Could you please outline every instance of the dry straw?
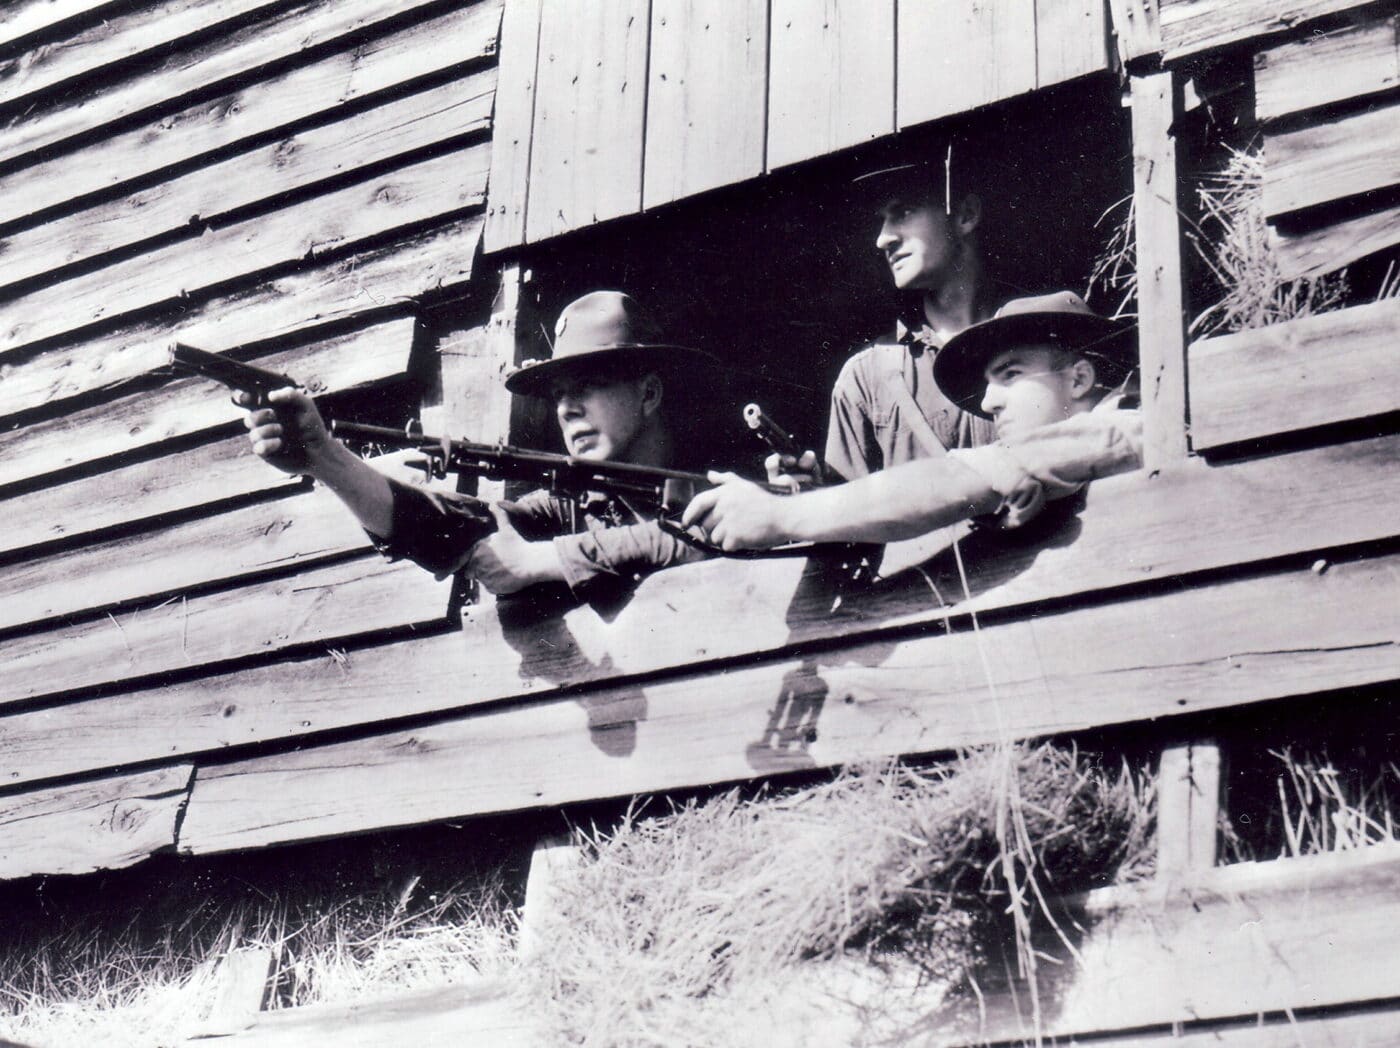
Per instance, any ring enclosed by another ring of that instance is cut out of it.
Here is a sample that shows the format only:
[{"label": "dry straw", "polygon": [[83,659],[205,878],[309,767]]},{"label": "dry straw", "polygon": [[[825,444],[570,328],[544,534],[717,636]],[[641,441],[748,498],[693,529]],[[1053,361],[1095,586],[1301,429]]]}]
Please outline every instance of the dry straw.
[{"label": "dry straw", "polygon": [[[973,993],[985,942],[1005,932],[1008,906],[1007,871],[996,827],[1005,748],[991,747],[924,771],[897,764],[847,770],[825,785],[744,801],[738,791],[649,818],[635,812],[609,833],[580,834],[585,861],[559,892],[554,913],[539,927],[539,948],[528,965],[528,994],[562,1044],[625,1048],[665,1044],[746,1045],[745,1020],[773,1005],[813,962],[851,955],[909,969],[953,995]],[[1010,748],[1027,850],[1010,856],[1011,874],[1023,887],[1032,868],[1040,885],[1056,894],[1108,882],[1121,870],[1143,870],[1152,824],[1152,804],[1134,775],[1107,772],[1071,750],[1025,745]]]}]

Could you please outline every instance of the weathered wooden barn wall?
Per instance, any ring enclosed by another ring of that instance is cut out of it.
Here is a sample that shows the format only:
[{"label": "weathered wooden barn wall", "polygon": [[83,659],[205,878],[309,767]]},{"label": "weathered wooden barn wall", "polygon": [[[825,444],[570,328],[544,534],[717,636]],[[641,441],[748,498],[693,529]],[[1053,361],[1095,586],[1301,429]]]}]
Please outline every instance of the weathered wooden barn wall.
[{"label": "weathered wooden barn wall", "polygon": [[[191,768],[158,738],[202,717],[190,697],[211,695],[201,673],[293,651],[335,680],[346,637],[446,628],[449,589],[411,566],[385,564],[331,498],[266,467],[247,453],[238,415],[220,386],[161,375],[173,338],[214,350],[243,345],[257,363],[293,374],[321,395],[405,389],[411,353],[452,349],[423,338],[421,311],[458,299],[473,275],[483,217],[502,5],[494,0],[169,0],[157,4],[16,0],[0,16],[0,496],[7,525],[0,544],[0,789],[4,789],[0,866],[5,877],[125,865],[172,841]],[[82,742],[88,715],[153,688],[169,700],[150,719],[126,727],[161,752],[136,771],[129,759]],[[86,752],[80,782],[16,793],[34,776],[20,769],[24,718],[42,725],[47,752]],[[228,721],[238,706],[227,702],[213,716]]]}]

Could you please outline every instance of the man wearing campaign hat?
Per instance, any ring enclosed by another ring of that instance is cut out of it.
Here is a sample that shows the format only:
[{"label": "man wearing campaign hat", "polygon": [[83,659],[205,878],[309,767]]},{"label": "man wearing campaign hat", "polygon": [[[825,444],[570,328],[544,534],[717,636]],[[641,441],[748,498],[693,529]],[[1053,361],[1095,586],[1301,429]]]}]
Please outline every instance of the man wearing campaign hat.
[{"label": "man wearing campaign hat", "polygon": [[900,465],[847,484],[786,497],[772,495],[730,474],[716,474],[722,485],[698,495],[685,512],[684,523],[701,525],[723,549],[762,548],[790,541],[887,542],[913,537],[969,517],[998,514],[1003,524],[1014,526],[1037,514],[1046,502],[1072,493],[1096,478],[1141,468],[1141,413],[1130,405],[1130,389],[1137,354],[1128,327],[1094,314],[1078,295],[1065,291],[1007,302],[992,318],[969,328],[946,344],[935,362],[934,377],[948,399],[992,423],[997,442]]},{"label": "man wearing campaign hat", "polygon": [[[563,582],[585,599],[609,584],[628,583],[649,572],[704,556],[616,497],[590,494],[571,499],[542,490],[491,507],[498,529],[480,542],[482,505],[476,500],[403,484],[385,477],[330,436],[312,400],[304,391],[288,388],[269,394],[270,407],[247,412],[253,451],[282,470],[312,476],[337,494],[388,556],[409,558],[443,578],[465,567],[488,591],[507,594],[541,582]],[[551,400],[567,452],[577,458],[665,467],[672,466],[675,448],[664,392],[676,374],[708,371],[717,363],[705,353],[666,342],[631,297],[617,291],[597,291],[571,302],[559,315],[551,359],[527,362],[505,379],[510,392]]]}]

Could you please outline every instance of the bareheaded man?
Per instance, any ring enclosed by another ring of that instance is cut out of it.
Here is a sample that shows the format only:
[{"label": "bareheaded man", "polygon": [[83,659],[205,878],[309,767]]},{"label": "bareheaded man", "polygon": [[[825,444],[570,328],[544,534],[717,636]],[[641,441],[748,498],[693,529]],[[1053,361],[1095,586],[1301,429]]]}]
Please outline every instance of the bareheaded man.
[{"label": "bareheaded man", "polygon": [[914,537],[967,518],[998,514],[1003,525],[1014,526],[1034,516],[1047,501],[1070,495],[1092,479],[1141,468],[1141,412],[1128,405],[1126,390],[1135,372],[1136,352],[1128,327],[1094,314],[1078,295],[1066,291],[1007,302],[992,319],[974,325],[948,342],[935,361],[934,378],[948,399],[992,423],[997,442],[902,464],[846,484],[788,496],[775,496],[731,474],[711,474],[721,486],[698,494],[685,511],[684,524],[701,526],[715,544],[726,550],[768,547],[792,541],[885,543]]},{"label": "bareheaded man", "polygon": [[[249,411],[245,420],[254,452],[284,472],[309,475],[338,495],[385,554],[411,559],[442,578],[464,568],[488,590],[502,595],[542,582],[565,582],[581,599],[590,599],[598,588],[631,582],[650,572],[704,557],[620,498],[593,493],[571,498],[542,490],[488,507],[498,528],[481,540],[483,504],[478,500],[401,483],[384,476],[330,435],[312,399],[302,390],[287,388],[269,394],[269,407]],[[567,453],[581,459],[670,467],[676,451],[665,403],[666,384],[679,374],[714,373],[715,360],[698,351],[664,342],[633,299],[618,291],[597,291],[572,302],[559,314],[551,359],[528,362],[505,379],[510,392],[551,400]]]}]

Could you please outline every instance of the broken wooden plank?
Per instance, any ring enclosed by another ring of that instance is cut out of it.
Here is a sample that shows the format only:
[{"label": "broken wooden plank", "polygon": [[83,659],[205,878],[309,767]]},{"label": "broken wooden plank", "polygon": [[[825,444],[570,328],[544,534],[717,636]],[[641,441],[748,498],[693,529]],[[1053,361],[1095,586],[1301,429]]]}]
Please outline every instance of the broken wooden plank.
[{"label": "broken wooden plank", "polygon": [[1210,869],[1216,865],[1218,826],[1221,808],[1221,754],[1219,745],[1205,738],[1187,743],[1168,746],[1161,753],[1157,781],[1157,877],[1178,880],[1192,871]]},{"label": "broken wooden plank", "polygon": [[0,881],[41,874],[78,874],[130,866],[175,843],[178,814],[187,797],[193,768],[188,764],[0,797]]},{"label": "broken wooden plank", "polygon": [[524,242],[539,49],[540,25],[543,0],[512,0],[505,7],[501,29],[500,51],[498,60],[499,82],[492,133],[492,151],[486,219],[483,240],[486,252],[518,246]]},{"label": "broken wooden plank", "polygon": [[1400,14],[1386,18],[1358,15],[1338,26],[1316,31],[1259,52],[1254,58],[1255,116],[1261,122],[1381,92],[1400,85]]},{"label": "broken wooden plank", "polygon": [[219,963],[214,978],[214,998],[207,1016],[201,1025],[201,1036],[219,1036],[247,1028],[263,1008],[269,994],[269,981],[275,969],[276,955],[270,947],[246,947],[230,950]]},{"label": "broken wooden plank", "polygon": [[0,48],[8,48],[18,43],[30,44],[30,39],[41,34],[50,33],[77,19],[95,16],[105,8],[117,8],[125,5],[126,0],[13,0],[0,7]]},{"label": "broken wooden plank", "polygon": [[[201,102],[82,146],[80,165],[68,153],[49,159],[31,158],[27,167],[0,175],[0,224],[8,224],[98,192],[109,191],[129,181],[325,113],[364,102],[417,80],[482,59],[493,52],[500,16],[500,2],[486,0],[364,42],[352,49],[234,88],[225,96]],[[454,47],[432,46],[443,39],[452,39]]]},{"label": "broken wooden plank", "polygon": [[107,126],[178,105],[186,95],[203,95],[256,78],[257,73],[303,51],[343,44],[348,51],[360,37],[369,33],[377,26],[435,2],[428,0],[311,0],[295,6],[280,5],[267,17],[221,37],[176,50],[143,69],[141,76],[110,87],[99,85],[65,99],[62,106],[46,106],[11,121],[0,149],[0,162],[11,164],[39,151],[54,150],[74,138]]},{"label": "broken wooden plank", "polygon": [[[242,417],[220,385],[201,378],[174,381],[154,391],[123,397],[0,434],[0,487],[85,464],[102,461],[178,438],[185,438],[231,424]],[[317,342],[257,358],[257,365],[295,376],[310,392],[320,395],[360,388],[403,376],[407,370],[416,321],[401,317]]]},{"label": "broken wooden plank", "polygon": [[1179,109],[1179,88],[1171,72],[1131,78],[1135,236],[1137,264],[1138,330],[1141,393],[1143,405],[1143,460],[1150,470],[1188,455],[1185,308],[1178,195],[1178,160],[1171,126]]},{"label": "broken wooden plank", "polygon": [[1038,87],[1046,87],[1110,69],[1107,15],[1105,0],[1036,0],[1036,83]]},{"label": "broken wooden plank", "polygon": [[1165,62],[1175,62],[1193,55],[1287,32],[1293,32],[1317,19],[1367,5],[1371,0],[1160,0],[1160,29]]},{"label": "broken wooden plank", "polygon": [[959,0],[927,0],[916,4],[900,4],[897,8],[897,116],[899,129],[981,106],[1033,90],[1036,86],[1036,50],[1035,5],[1025,0],[992,0],[972,5]]},{"label": "broken wooden plank", "polygon": [[489,129],[495,84],[495,70],[488,70],[463,81],[456,81],[401,98],[326,126],[314,128],[111,201],[105,202],[0,239],[0,288],[36,277],[146,241],[191,228],[191,223],[218,228],[231,213],[329,179],[381,164],[433,145]]},{"label": "broken wooden plank", "polygon": [[477,145],[387,172],[266,215],[243,220],[219,229],[8,300],[4,305],[11,320],[0,333],[0,354],[157,306],[198,299],[236,280],[250,281],[260,273],[294,265],[314,256],[344,251],[358,243],[435,218],[450,219],[483,204],[490,145]]},{"label": "broken wooden plank", "polygon": [[644,0],[623,0],[598,7],[586,7],[563,0],[543,0],[526,216],[526,240],[531,242],[640,210],[642,195],[643,132],[646,95],[650,4]]},{"label": "broken wooden plank", "polygon": [[267,581],[254,581],[240,587],[134,609],[123,609],[79,623],[0,640],[0,657],[7,669],[0,687],[0,704],[88,689],[255,656],[272,656],[287,649],[319,644],[329,648],[374,632],[415,628],[427,630],[446,623],[450,586],[409,562],[388,563],[376,554]]},{"label": "broken wooden plank", "polygon": [[170,340],[175,336],[194,345],[213,348],[288,339],[325,324],[360,316],[366,323],[404,312],[417,302],[456,290],[469,282],[481,230],[481,218],[473,216],[235,291],[75,343],[60,345],[7,366],[0,386],[0,417],[45,407],[59,412],[62,401],[108,390],[168,365]]},{"label": "broken wooden plank", "polygon": [[768,58],[768,0],[652,0],[650,55],[647,76],[645,144],[641,201],[645,209],[754,177],[764,172]]},{"label": "broken wooden plank", "polygon": [[1400,325],[1400,299],[1394,298],[1194,342],[1190,349],[1193,396],[1192,439],[1198,450],[1400,410],[1400,394],[1384,378],[1393,371],[1395,332]]},{"label": "broken wooden plank", "polygon": [[[1265,134],[1263,198],[1265,211],[1270,220],[1319,205],[1365,195],[1400,184],[1400,100],[1390,104],[1351,115],[1322,120],[1301,129]],[[1365,199],[1357,200],[1358,210],[1368,207]]]},{"label": "broken wooden plank", "polygon": [[[1395,641],[1394,604],[1400,557],[1341,564],[1320,575],[1308,570],[1221,583],[988,626],[971,633],[866,641],[834,651],[652,682],[633,681],[524,704],[503,705],[406,730],[200,768],[182,832],[181,849],[189,853],[216,852],[437,820],[744,779],[899,754],[939,751],[1003,738],[1047,735],[1389,680],[1400,672],[1400,644]],[[174,754],[196,730],[212,741],[227,732],[226,724],[185,716],[154,741],[130,729],[153,721],[113,696],[89,705],[5,719],[6,763],[15,778],[52,774],[160,744]],[[363,694],[350,678],[336,691],[338,708],[310,715],[346,717],[349,703],[362,703],[361,722],[428,704],[440,666],[433,660],[414,673],[399,671],[416,686]],[[235,708],[233,720],[290,722],[297,713],[279,705],[257,713]],[[296,704],[301,689],[261,682],[242,701],[255,703],[270,690]],[[471,685],[453,674],[451,702],[463,703]],[[51,745],[56,730],[66,739],[62,754]],[[370,663],[389,654],[382,649],[361,657]]]},{"label": "broken wooden plank", "polygon": [[870,0],[863,4],[814,5],[806,0],[772,0],[771,49],[767,110],[767,168],[771,170],[838,150],[894,132],[895,16],[893,0]]},{"label": "broken wooden plank", "polygon": [[13,109],[20,101],[29,100],[30,105],[43,105],[33,97],[59,86],[107,70],[106,83],[117,84],[126,71],[111,67],[125,65],[145,54],[151,60],[192,34],[236,27],[239,22],[275,11],[283,0],[166,0],[127,11],[117,11],[97,24],[78,30],[10,61],[0,61],[0,109]]},{"label": "broken wooden plank", "polygon": [[1400,243],[1400,204],[1363,214],[1332,221],[1316,228],[1282,231],[1273,226],[1269,226],[1269,241],[1272,255],[1280,279],[1290,280],[1333,272],[1369,255]]},{"label": "broken wooden plank", "polygon": [[1157,54],[1162,50],[1159,5],[1159,0],[1108,0],[1112,30],[1117,40],[1117,46],[1121,62],[1125,66],[1137,59]]},{"label": "broken wooden plank", "polygon": [[520,914],[518,949],[522,958],[529,958],[543,947],[539,929],[557,914],[560,889],[576,872],[583,859],[583,850],[571,835],[562,833],[543,835],[538,839],[532,852],[525,888],[525,900]]}]

